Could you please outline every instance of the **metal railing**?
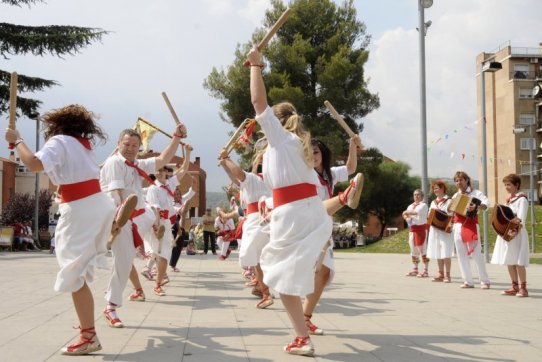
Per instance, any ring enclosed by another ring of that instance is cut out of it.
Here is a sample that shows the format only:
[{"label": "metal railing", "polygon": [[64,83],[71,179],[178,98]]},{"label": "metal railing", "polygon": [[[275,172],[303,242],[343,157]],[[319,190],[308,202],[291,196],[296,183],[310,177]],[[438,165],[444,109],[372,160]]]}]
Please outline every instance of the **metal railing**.
[{"label": "metal railing", "polygon": [[511,71],[509,75],[511,79],[520,80],[530,80],[541,79],[542,77],[542,76],[539,71]]},{"label": "metal railing", "polygon": [[527,47],[511,47],[511,54],[514,55],[542,55],[542,50],[541,48]]}]

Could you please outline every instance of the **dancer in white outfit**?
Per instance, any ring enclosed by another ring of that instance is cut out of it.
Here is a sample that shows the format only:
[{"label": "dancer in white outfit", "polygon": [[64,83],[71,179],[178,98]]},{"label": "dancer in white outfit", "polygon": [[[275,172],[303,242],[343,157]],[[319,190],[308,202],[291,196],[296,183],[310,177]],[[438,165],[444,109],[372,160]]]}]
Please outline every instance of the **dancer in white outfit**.
[{"label": "dancer in white outfit", "polygon": [[[426,255],[427,243],[427,221],[428,209],[427,204],[423,201],[424,193],[419,189],[415,189],[413,195],[414,202],[401,214],[409,226],[409,244],[411,252],[411,257],[413,265],[413,269],[405,275],[408,276],[417,276],[423,278],[429,276],[428,271],[429,260]],[[420,255],[424,264],[424,269],[422,273],[419,273],[418,268],[420,260]]]},{"label": "dancer in white outfit", "polygon": [[[441,230],[431,225],[430,226],[427,244],[427,257],[430,259],[436,259],[438,264],[438,275],[431,280],[434,282],[438,282],[451,283],[451,277],[450,273],[451,265],[451,258],[453,254],[454,244],[451,229],[450,232],[443,230]],[[442,180],[438,180],[432,183],[432,189],[437,198],[431,202],[430,209],[434,209],[447,214],[448,216],[452,216],[452,213],[447,210],[452,200],[446,194],[446,185]]]},{"label": "dancer in white outfit", "polygon": [[100,181],[102,188],[112,198],[116,205],[120,205],[129,195],[136,195],[138,199],[137,205],[132,218],[120,231],[112,246],[114,264],[111,277],[105,298],[108,302],[103,314],[111,327],[120,328],[124,326],[116,312],[116,307],[122,306],[122,294],[129,277],[137,292],[129,298],[133,300],[145,300],[142,288],[135,268],[132,263],[136,255],[136,249],[143,245],[141,235],[145,235],[152,227],[155,220],[154,213],[145,207],[145,203],[142,197],[142,177],[148,178],[148,173],[153,173],[165,166],[171,159],[177,150],[180,139],[186,137],[186,127],[180,123],[176,128],[172,140],[159,156],[140,160],[136,160],[141,142],[141,137],[137,132],[131,129],[127,129],[121,132],[118,143],[118,151],[107,159],[101,171]]},{"label": "dancer in white outfit", "polygon": [[96,334],[94,323],[94,306],[92,293],[88,286],[93,280],[95,267],[107,268],[105,256],[107,251],[106,241],[111,231],[115,210],[114,204],[100,189],[99,180],[99,167],[90,145],[98,139],[105,140],[105,136],[94,120],[94,116],[83,107],[78,105],[70,105],[46,114],[41,119],[45,125],[45,134],[46,142],[42,149],[34,155],[21,138],[16,130],[7,130],[5,138],[8,142],[13,143],[23,163],[33,172],[44,171],[54,184],[58,185],[61,194],[60,215],[55,233],[56,245],[56,255],[60,268],[54,287],[56,291],[72,293],[72,297],[79,321],[80,337],[79,341],[62,349],[62,354],[73,355],[87,354],[102,349]]},{"label": "dancer in white outfit", "polygon": [[[479,240],[479,228],[477,215],[473,218],[464,216],[454,213],[453,235],[456,248],[457,256],[463,281],[461,288],[473,288],[474,286],[471,269],[468,257],[471,255],[477,267],[482,289],[490,289],[490,281],[487,273],[483,256],[481,253],[481,244]],[[476,212],[480,209],[484,210],[489,207],[489,199],[480,191],[472,188],[469,175],[462,171],[458,171],[454,176],[454,181],[458,191],[452,198],[462,194],[474,197],[481,201],[481,203],[478,208],[472,202],[468,208],[468,212]]]},{"label": "dancer in white outfit", "polygon": [[[254,47],[249,54],[251,100],[257,115],[256,119],[262,128],[268,141],[268,147],[263,158],[263,169],[264,181],[273,193],[274,208],[271,214],[270,242],[263,249],[260,262],[264,275],[264,283],[279,293],[297,335],[293,342],[285,347],[285,351],[292,354],[312,355],[314,351],[304,319],[301,297],[314,292],[314,275],[312,271],[319,254],[331,233],[332,224],[320,199],[317,195],[316,186],[319,182],[313,168],[312,148],[310,144],[310,134],[302,128],[301,118],[291,104],[283,103],[276,105],[272,109],[268,106],[266,92],[261,71],[261,53]],[[353,186],[345,194],[358,194]]]},{"label": "dancer in white outfit", "polygon": [[526,268],[529,264],[529,250],[528,235],[525,226],[528,208],[528,199],[524,192],[519,192],[521,185],[521,178],[515,174],[509,174],[502,179],[507,192],[510,194],[506,204],[513,212],[516,217],[515,221],[520,225],[519,232],[513,232],[514,238],[509,241],[505,241],[501,236],[497,236],[495,245],[491,261],[492,264],[507,265],[508,271],[511,278],[512,284],[511,288],[502,292],[503,295],[523,297],[528,297],[526,270]]},{"label": "dancer in white outfit", "polygon": [[[332,198],[334,186],[338,183],[348,181],[349,175],[353,174],[357,167],[357,145],[362,143],[357,135],[349,139],[349,153],[346,165],[331,167],[331,159],[332,155],[330,149],[322,141],[313,138],[311,141],[313,151],[314,165],[314,169],[318,175],[319,183],[317,186],[318,195],[323,200],[328,200]],[[314,292],[306,296],[303,306],[305,320],[310,334],[319,335],[325,334],[322,329],[312,323],[311,318],[319,300],[326,286],[332,282],[335,272],[335,268],[333,254],[333,241],[330,234],[329,245],[325,251],[322,267],[315,271],[315,282]]]}]

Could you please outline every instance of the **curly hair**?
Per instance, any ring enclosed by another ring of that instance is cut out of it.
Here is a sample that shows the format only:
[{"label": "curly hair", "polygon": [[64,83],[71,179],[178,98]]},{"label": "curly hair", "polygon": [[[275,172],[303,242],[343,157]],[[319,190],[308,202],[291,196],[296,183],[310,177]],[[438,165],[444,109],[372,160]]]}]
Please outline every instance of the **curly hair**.
[{"label": "curly hair", "polygon": [[302,142],[303,154],[305,162],[310,168],[314,167],[310,132],[305,129],[302,122],[302,118],[297,112],[294,106],[288,102],[283,102],[273,106],[272,108],[275,115],[279,120],[283,126],[284,129],[297,135]]},{"label": "curly hair", "polygon": [[95,144],[98,138],[105,143],[107,136],[103,131],[96,123],[96,116],[81,105],[72,104],[51,111],[45,114],[41,117],[45,127],[44,132],[45,140],[57,135],[66,135],[74,137],[83,137]]}]

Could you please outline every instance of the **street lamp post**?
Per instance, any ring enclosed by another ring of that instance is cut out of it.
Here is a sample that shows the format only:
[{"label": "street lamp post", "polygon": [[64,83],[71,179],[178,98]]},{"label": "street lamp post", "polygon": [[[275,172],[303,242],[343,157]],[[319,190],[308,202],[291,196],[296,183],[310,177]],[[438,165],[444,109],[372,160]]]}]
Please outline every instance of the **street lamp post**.
[{"label": "street lamp post", "polygon": [[535,147],[536,142],[534,142],[533,137],[534,119],[529,128],[529,144],[530,148],[529,151],[530,173],[530,192],[531,230],[531,241],[532,247],[531,249],[533,254],[535,251],[535,225],[534,202],[534,174],[535,170],[534,165],[534,155],[533,155]]},{"label": "street lamp post", "polygon": [[[482,134],[482,153],[483,175],[483,187],[485,195],[489,198],[488,191],[487,162],[487,151],[486,122],[485,78],[485,72],[495,72],[502,68],[502,64],[498,62],[482,62],[480,66],[481,80],[481,90]],[[484,254],[486,262],[489,262],[489,252],[488,229],[488,211],[487,209],[483,211],[483,224],[484,238],[483,242],[484,248]]]},{"label": "street lamp post", "polygon": [[427,154],[426,104],[426,90],[425,67],[425,36],[428,28],[431,24],[431,22],[424,22],[424,10],[432,6],[434,0],[418,0],[418,15],[419,24],[418,28],[420,48],[419,47],[420,69],[420,106],[421,136],[422,166],[421,188],[424,194],[424,200],[427,201],[428,197],[428,177]]},{"label": "street lamp post", "polygon": [[[40,176],[39,172],[35,172],[35,201],[34,224],[34,234],[38,245],[40,244],[39,239],[39,190]],[[36,152],[40,151],[39,150],[39,143],[40,139],[39,132],[39,128],[40,122],[39,117],[39,113],[35,113],[30,116],[31,119],[35,120],[36,124]]]}]

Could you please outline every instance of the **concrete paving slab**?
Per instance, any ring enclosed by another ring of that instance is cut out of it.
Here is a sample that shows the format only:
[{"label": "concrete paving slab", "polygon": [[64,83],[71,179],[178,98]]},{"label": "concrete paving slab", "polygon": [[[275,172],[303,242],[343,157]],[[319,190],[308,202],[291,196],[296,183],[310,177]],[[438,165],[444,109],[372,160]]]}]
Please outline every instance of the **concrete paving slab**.
[{"label": "concrete paving slab", "polygon": [[[530,298],[502,297],[500,292],[510,287],[506,267],[486,265],[492,281],[491,290],[461,289],[456,259],[452,262],[453,284],[432,283],[429,278],[410,278],[403,275],[410,267],[408,255],[348,254],[335,252],[337,273],[333,284],[326,290],[312,320],[326,331],[326,335],[312,337],[316,350],[316,361],[540,361],[542,354],[542,266],[532,265],[527,270]],[[106,304],[103,298],[110,271],[98,269],[92,290],[95,298],[96,328],[104,349],[91,356],[78,357],[78,361],[249,361],[256,362],[279,361],[306,361],[312,359],[284,354],[282,347],[294,337],[291,325],[278,297],[268,310],[259,310],[254,307],[258,300],[244,284],[237,261],[237,254],[233,253],[229,260],[219,261],[213,256],[181,256],[179,273],[168,271],[171,281],[165,288],[167,296],[158,298],[152,291],[154,283],[141,279],[148,299],[143,303],[129,302],[130,288],[125,289],[125,303],[118,313],[127,327],[122,329],[109,328],[100,314]],[[77,338],[78,331],[70,327],[78,325],[70,295],[55,293],[52,289],[58,268],[54,257],[46,253],[0,252],[0,264],[6,273],[0,273],[0,280],[4,293],[0,311],[0,360],[5,361],[66,361],[74,358],[59,355],[60,348]],[[139,270],[144,261],[136,260],[135,264]],[[436,274],[435,265],[430,266],[431,275]]]}]

